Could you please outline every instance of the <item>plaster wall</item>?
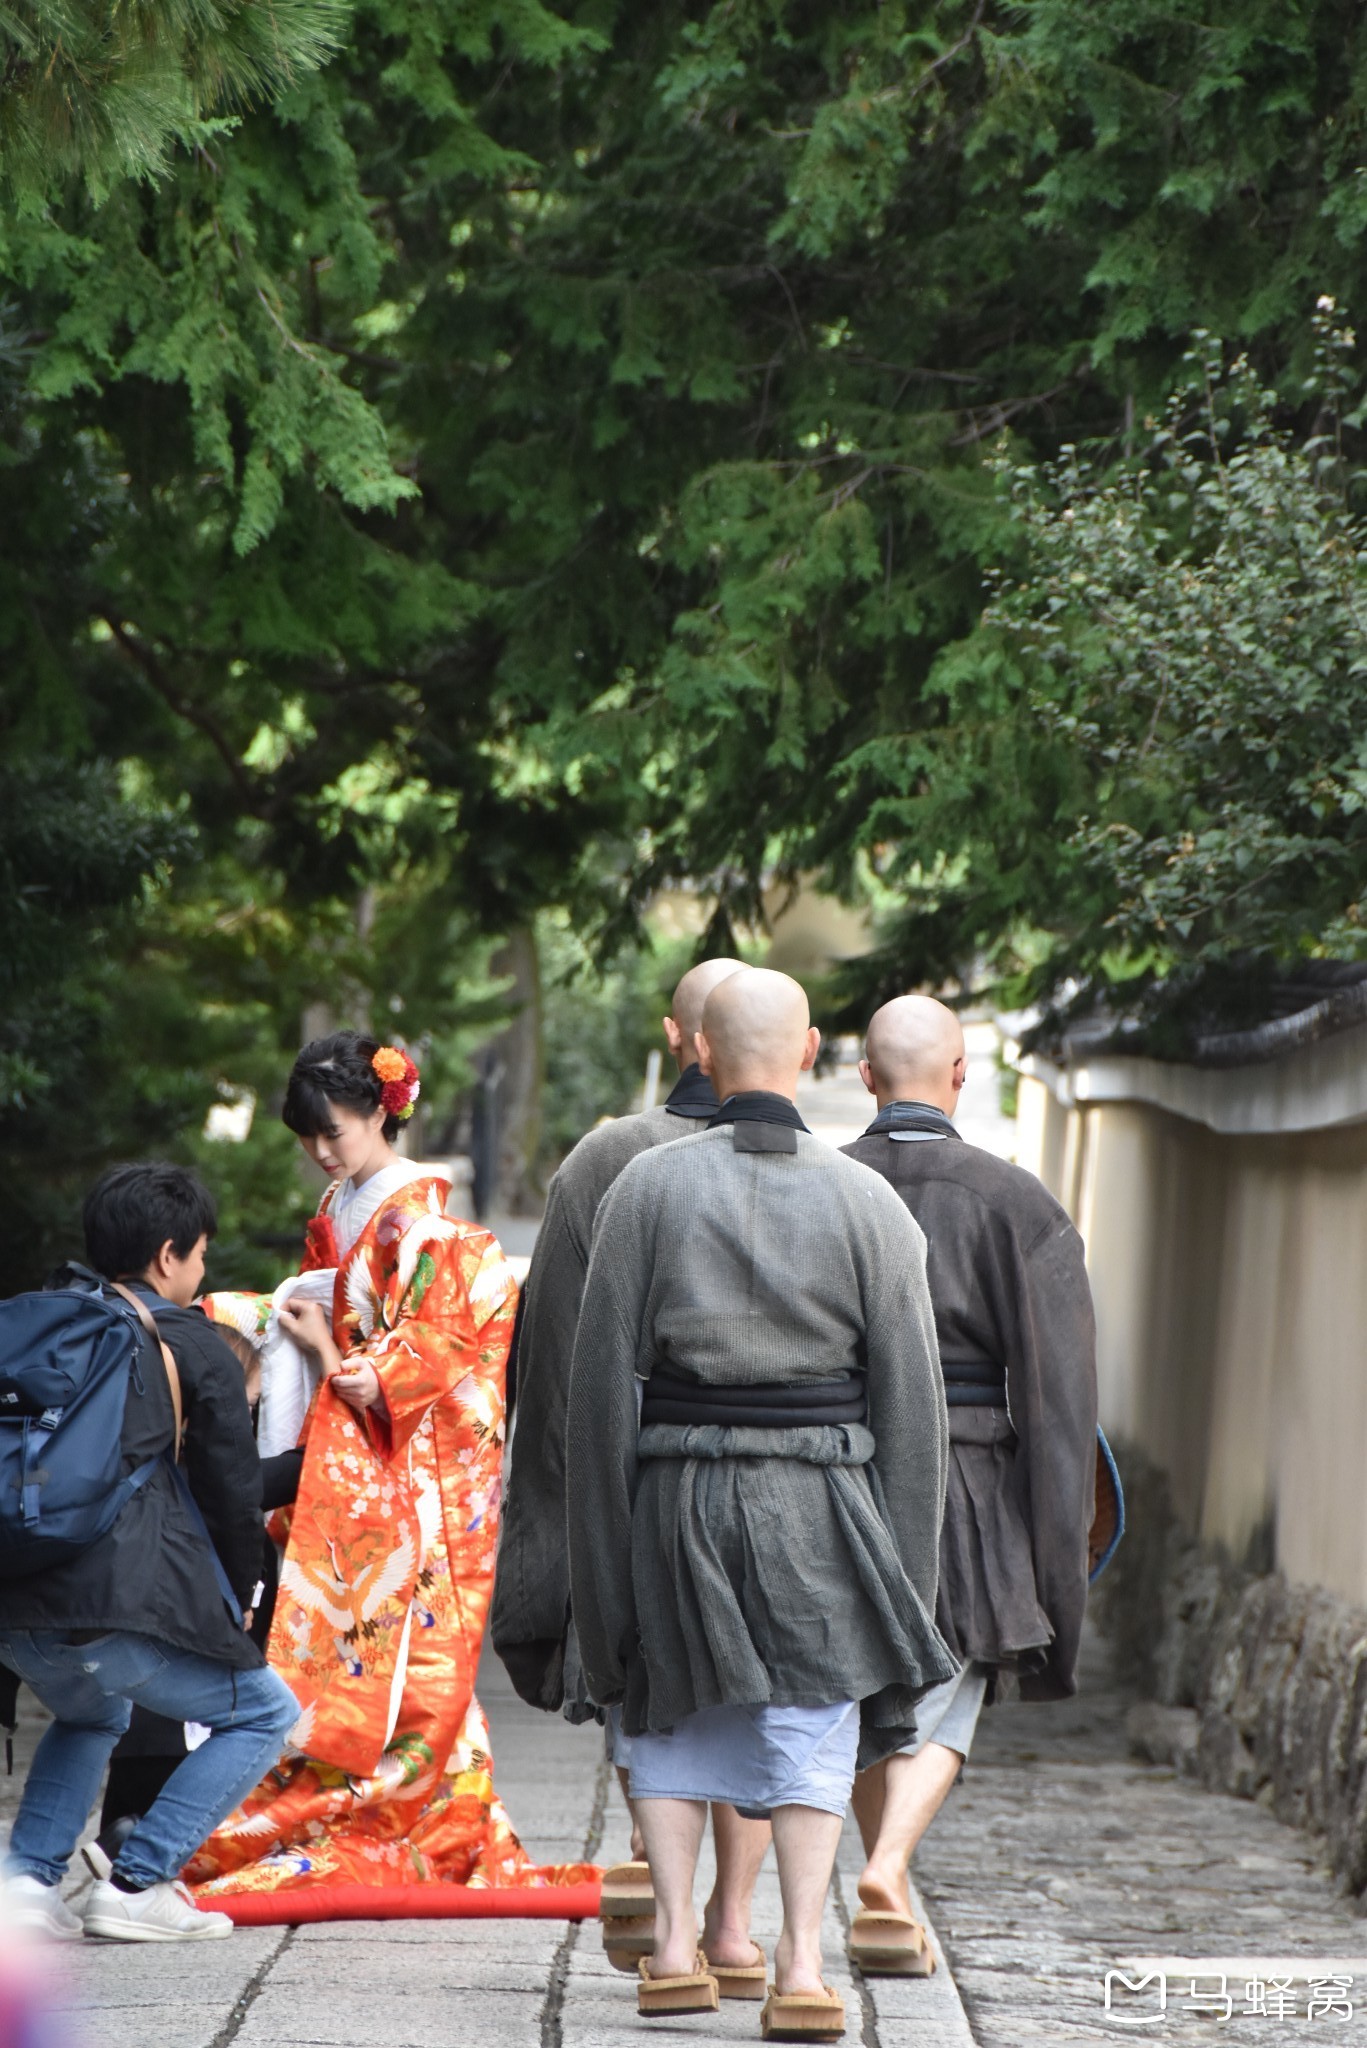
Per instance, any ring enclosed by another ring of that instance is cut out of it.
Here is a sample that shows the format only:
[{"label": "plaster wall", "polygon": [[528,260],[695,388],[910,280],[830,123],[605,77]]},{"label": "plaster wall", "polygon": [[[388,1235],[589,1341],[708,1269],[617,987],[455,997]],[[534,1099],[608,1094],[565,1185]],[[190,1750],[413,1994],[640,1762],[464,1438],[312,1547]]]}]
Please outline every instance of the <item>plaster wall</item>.
[{"label": "plaster wall", "polygon": [[[1314,1126],[1312,1102],[1287,1130],[1288,1077],[1276,1065],[1267,1076],[1268,1130],[1257,1104],[1226,1086],[1223,1107],[1237,1103],[1236,1129],[1221,1129],[1119,1089],[1090,1093],[1083,1070],[1021,1075],[1018,1155],[1064,1202],[1085,1238],[1097,1309],[1102,1423],[1167,1471],[1178,1515],[1189,1530],[1263,1571],[1276,1564],[1294,1581],[1322,1586],[1360,1603],[1367,1597],[1367,1120]],[[1338,1047],[1333,1064],[1341,1114],[1347,1046]],[[1181,1094],[1165,1077],[1166,1101]]]}]

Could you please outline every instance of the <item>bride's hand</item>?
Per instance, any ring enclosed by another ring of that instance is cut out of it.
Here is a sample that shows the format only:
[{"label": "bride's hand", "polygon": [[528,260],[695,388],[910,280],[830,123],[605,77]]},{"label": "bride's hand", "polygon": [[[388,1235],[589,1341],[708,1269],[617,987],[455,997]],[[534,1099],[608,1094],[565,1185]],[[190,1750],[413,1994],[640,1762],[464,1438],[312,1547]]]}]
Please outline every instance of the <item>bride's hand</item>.
[{"label": "bride's hand", "polygon": [[317,1355],[332,1347],[332,1334],[330,1322],[323,1305],[317,1301],[292,1302],[287,1300],[277,1311],[281,1325],[289,1336],[303,1349]]},{"label": "bride's hand", "polygon": [[381,1383],[374,1368],[363,1360],[353,1365],[344,1365],[336,1372],[329,1375],[330,1383],[334,1391],[353,1408],[360,1411],[375,1407],[382,1398]]}]

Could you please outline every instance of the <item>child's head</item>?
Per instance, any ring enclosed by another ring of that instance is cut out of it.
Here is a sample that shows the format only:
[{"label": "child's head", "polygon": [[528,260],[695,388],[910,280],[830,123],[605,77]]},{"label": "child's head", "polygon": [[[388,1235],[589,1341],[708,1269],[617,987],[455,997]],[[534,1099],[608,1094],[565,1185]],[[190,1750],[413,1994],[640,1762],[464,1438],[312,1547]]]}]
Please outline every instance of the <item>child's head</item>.
[{"label": "child's head", "polygon": [[176,1165],[156,1162],[117,1166],[102,1176],[85,1200],[82,1215],[88,1263],[111,1280],[143,1279],[162,1295],[188,1306],[203,1284],[205,1246],[216,1230],[216,1209],[210,1193],[190,1170]]}]

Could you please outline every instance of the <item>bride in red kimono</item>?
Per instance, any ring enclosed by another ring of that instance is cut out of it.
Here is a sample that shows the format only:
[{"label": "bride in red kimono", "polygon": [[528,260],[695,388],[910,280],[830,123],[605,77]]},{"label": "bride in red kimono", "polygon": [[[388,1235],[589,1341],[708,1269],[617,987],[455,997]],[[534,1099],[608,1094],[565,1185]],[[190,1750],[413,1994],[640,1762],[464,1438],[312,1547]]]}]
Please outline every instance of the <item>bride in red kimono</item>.
[{"label": "bride in red kimono", "polygon": [[218,1294],[205,1299],[206,1312],[263,1347],[262,1431],[301,1428],[302,1464],[297,1499],[271,1526],[285,1545],[268,1656],[302,1702],[291,1753],[197,1853],[186,1873],[205,1899],[323,1887],[436,1883],[484,1887],[573,1884],[597,1876],[591,1865],[532,1866],[494,1790],[487,1724],[473,1690],[495,1565],[504,1427],[504,1377],[516,1306],[516,1284],[492,1233],[444,1214],[450,1184],[397,1156],[390,1143],[418,1096],[418,1071],[405,1053],[349,1030],[306,1046],[292,1072],[282,1116],[314,1160],[334,1177],[308,1230],[301,1278],[264,1297]]}]

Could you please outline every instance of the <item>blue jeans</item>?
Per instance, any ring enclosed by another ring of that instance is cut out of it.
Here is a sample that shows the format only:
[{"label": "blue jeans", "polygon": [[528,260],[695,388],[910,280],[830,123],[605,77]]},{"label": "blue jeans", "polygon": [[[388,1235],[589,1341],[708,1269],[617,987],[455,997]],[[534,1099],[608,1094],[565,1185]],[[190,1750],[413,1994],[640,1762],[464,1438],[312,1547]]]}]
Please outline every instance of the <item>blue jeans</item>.
[{"label": "blue jeans", "polygon": [[12,1832],[7,1865],[10,1874],[28,1874],[49,1885],[60,1883],[99,1790],[110,1754],[130,1721],[132,1701],[174,1720],[198,1722],[211,1728],[210,1738],[182,1761],[117,1856],[115,1872],[140,1887],[175,1878],[194,1851],[276,1763],[300,1708],[285,1682],[268,1666],[244,1671],[131,1632],[106,1634],[90,1642],[70,1643],[67,1631],[0,1629],[0,1659],[19,1675],[54,1716],[37,1747]]}]

